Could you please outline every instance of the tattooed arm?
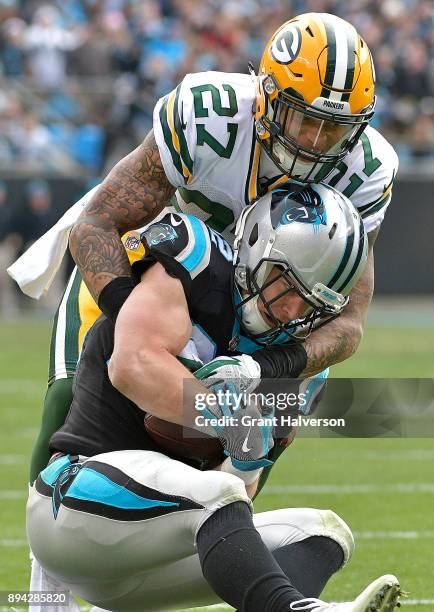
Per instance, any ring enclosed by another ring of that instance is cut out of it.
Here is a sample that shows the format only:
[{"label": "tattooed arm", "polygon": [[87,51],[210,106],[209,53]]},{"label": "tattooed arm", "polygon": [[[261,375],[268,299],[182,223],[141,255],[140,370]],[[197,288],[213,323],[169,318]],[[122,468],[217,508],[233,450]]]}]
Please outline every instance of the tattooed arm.
[{"label": "tattooed arm", "polygon": [[141,145],[120,161],[110,172],[91,199],[71,231],[69,244],[72,255],[93,297],[97,301],[102,290],[111,280],[119,276],[127,276],[131,275],[129,262],[120,238],[127,231],[140,227],[149,222],[167,205],[175,190],[166,178],[152,129]]},{"label": "tattooed arm", "polygon": [[305,377],[314,375],[332,365],[345,360],[355,352],[362,338],[364,325],[374,289],[374,263],[373,246],[379,231],[378,228],[368,234],[369,253],[365,270],[357,283],[352,289],[349,302],[340,316],[323,327],[312,333],[305,343],[305,347],[308,359],[307,364],[300,376]]}]

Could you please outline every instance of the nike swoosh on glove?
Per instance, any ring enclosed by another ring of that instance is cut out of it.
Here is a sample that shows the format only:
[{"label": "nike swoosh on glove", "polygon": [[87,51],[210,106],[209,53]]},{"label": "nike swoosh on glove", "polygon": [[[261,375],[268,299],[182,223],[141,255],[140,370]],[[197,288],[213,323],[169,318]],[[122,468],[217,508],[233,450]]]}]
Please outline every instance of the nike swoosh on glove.
[{"label": "nike swoosh on glove", "polygon": [[207,419],[221,442],[226,455],[230,457],[232,465],[237,469],[244,472],[270,466],[273,462],[267,458],[270,450],[274,447],[273,433],[274,429],[274,405],[270,407],[263,404],[257,394],[239,393],[231,382],[225,383],[221,380],[208,387],[214,393],[216,401],[208,404],[202,412],[203,417]]}]

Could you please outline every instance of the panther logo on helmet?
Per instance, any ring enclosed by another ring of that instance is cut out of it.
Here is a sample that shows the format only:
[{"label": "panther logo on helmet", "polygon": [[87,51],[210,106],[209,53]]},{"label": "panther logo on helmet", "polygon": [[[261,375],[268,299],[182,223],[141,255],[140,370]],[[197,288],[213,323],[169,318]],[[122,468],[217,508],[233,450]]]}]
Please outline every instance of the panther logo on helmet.
[{"label": "panther logo on helmet", "polygon": [[301,34],[299,29],[294,25],[290,25],[279,33],[274,40],[270,49],[272,57],[280,64],[289,64],[295,60],[300,50],[301,44]]},{"label": "panther logo on helmet", "polygon": [[281,219],[280,223],[284,225],[296,222],[313,224],[314,225],[327,225],[327,217],[326,212],[322,198],[314,189],[308,187],[302,191],[297,193],[289,193],[285,198],[286,201],[288,198],[291,203],[295,202],[300,205],[292,206],[285,211]]},{"label": "panther logo on helmet", "polygon": [[326,214],[324,209],[320,210],[306,206],[301,205],[299,206],[288,209],[284,214],[281,220],[282,225],[288,224],[296,222],[303,223],[307,223],[315,225],[326,225]]}]

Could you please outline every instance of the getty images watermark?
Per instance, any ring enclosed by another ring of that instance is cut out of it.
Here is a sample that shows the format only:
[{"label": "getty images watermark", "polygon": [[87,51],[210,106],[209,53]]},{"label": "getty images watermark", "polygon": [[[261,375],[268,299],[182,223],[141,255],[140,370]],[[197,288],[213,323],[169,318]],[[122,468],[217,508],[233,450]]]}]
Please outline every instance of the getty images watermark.
[{"label": "getty images watermark", "polygon": [[[262,379],[257,387],[250,393],[235,393],[237,380],[218,381],[220,386],[209,388],[217,397],[213,400],[210,392],[205,402],[206,394],[195,394],[197,387],[186,386],[186,397],[191,407],[192,396],[196,397],[196,422],[193,426],[197,435],[206,434],[207,418],[222,417],[222,425],[257,424],[250,420],[259,417],[259,424],[271,424],[277,431],[272,432],[275,438],[286,437],[288,427],[297,428],[299,434],[306,437],[330,437],[365,438],[387,437],[412,438],[425,437],[434,438],[434,378],[415,379],[339,378],[325,379],[317,376],[307,379]],[[255,411],[255,401],[261,404]],[[190,431],[185,436],[190,437]]]},{"label": "getty images watermark", "polygon": [[[227,388],[213,389],[213,394],[195,394],[195,408],[198,413],[195,419],[195,427],[199,429],[210,427],[236,427],[240,425],[250,427],[308,427],[322,428],[332,427],[336,428],[345,427],[345,418],[326,418],[309,416],[304,412],[308,412],[309,402],[309,394],[304,392],[294,393],[265,393],[245,392],[237,393]],[[222,416],[214,416],[216,411]]]}]

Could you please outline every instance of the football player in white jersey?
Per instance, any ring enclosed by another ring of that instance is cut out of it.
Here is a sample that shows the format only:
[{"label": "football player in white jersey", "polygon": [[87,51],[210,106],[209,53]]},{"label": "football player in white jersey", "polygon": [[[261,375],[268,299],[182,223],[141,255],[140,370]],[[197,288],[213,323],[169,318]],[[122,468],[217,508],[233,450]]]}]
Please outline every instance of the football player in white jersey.
[{"label": "football player in white jersey", "polygon": [[[303,182],[324,180],[347,195],[362,215],[369,235],[370,261],[365,273],[353,290],[347,314],[327,328],[313,333],[300,354],[296,348],[286,352],[287,375],[310,375],[346,358],[354,352],[361,338],[363,325],[373,288],[373,264],[372,247],[385,211],[390,201],[392,183],[397,167],[397,157],[393,149],[377,131],[368,126],[375,109],[374,69],[370,50],[352,25],[334,15],[311,13],[293,18],[275,32],[265,49],[257,76],[211,72],[187,75],[177,88],[158,102],[154,112],[154,126],[141,145],[116,165],[93,196],[71,232],[69,248],[92,295],[106,314],[113,316],[131,289],[128,260],[119,235],[150,222],[175,197],[175,207],[202,218],[212,227],[229,237],[242,208],[289,178]],[[264,375],[271,376],[279,368],[262,364]]]}]

